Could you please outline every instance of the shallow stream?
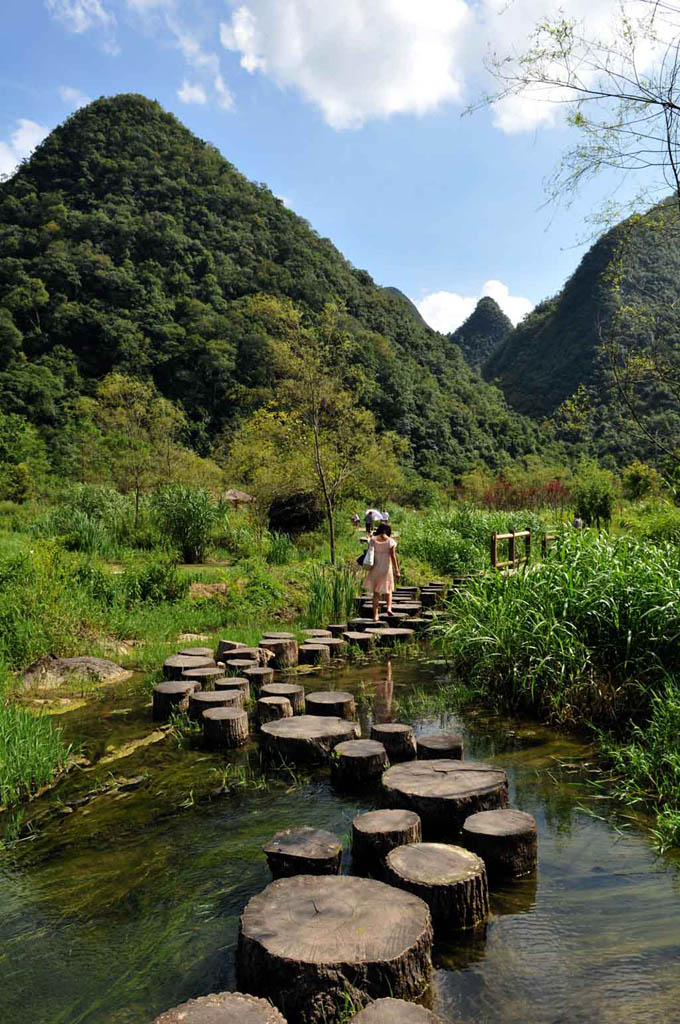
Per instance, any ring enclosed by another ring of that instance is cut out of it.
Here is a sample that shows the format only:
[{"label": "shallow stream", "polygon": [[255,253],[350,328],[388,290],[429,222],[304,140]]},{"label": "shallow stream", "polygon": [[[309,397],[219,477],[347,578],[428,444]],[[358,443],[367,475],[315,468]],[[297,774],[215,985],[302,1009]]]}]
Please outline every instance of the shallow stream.
[{"label": "shallow stream", "polygon": [[[178,744],[176,737],[158,735],[150,720],[148,685],[135,678],[59,717],[68,735],[89,736],[84,752],[93,766],[78,770],[26,810],[17,842],[0,859],[0,1022],[7,1024],[146,1024],[160,1011],[196,995],[234,986],[234,953],[239,913],[248,899],[270,881],[261,845],[278,829],[304,824],[327,828],[343,836],[348,849],[351,818],[374,803],[335,796],[324,775],[276,778],[260,788],[251,783],[227,793],[234,780],[226,764],[256,763],[256,743],[228,759]],[[415,721],[417,733],[463,730],[468,758],[489,760],[508,770],[511,805],[533,813],[538,822],[540,863],[537,875],[494,892],[488,926],[438,948],[432,1006],[445,1020],[484,1024],[663,1024],[680,1021],[680,861],[656,856],[645,830],[585,780],[593,752],[577,740],[528,723],[472,711],[455,718],[444,714]],[[308,676],[304,682],[308,689],[338,688],[375,696],[374,715],[390,721],[397,700],[416,686],[434,689],[447,678],[444,665],[424,659],[419,662],[343,669],[327,678]]]}]

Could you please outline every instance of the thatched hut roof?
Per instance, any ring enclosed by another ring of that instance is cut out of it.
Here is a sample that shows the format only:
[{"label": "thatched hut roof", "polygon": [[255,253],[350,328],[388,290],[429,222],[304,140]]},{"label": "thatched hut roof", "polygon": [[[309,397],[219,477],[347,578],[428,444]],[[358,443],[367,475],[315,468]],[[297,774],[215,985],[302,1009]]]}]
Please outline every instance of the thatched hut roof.
[{"label": "thatched hut roof", "polygon": [[224,495],[224,500],[235,503],[249,503],[255,500],[253,497],[245,492],[235,489],[228,489]]}]

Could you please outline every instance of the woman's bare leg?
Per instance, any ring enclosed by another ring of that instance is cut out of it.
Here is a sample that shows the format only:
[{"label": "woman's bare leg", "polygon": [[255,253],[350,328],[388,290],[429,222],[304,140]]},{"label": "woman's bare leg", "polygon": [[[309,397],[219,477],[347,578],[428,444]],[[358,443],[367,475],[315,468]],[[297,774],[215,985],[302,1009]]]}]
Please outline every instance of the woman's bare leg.
[{"label": "woman's bare leg", "polygon": [[379,609],[380,595],[378,591],[374,591],[372,600],[373,608],[373,621],[375,622],[379,621]]},{"label": "woman's bare leg", "polygon": [[392,592],[387,591],[386,595],[386,610],[387,614],[392,614]]}]

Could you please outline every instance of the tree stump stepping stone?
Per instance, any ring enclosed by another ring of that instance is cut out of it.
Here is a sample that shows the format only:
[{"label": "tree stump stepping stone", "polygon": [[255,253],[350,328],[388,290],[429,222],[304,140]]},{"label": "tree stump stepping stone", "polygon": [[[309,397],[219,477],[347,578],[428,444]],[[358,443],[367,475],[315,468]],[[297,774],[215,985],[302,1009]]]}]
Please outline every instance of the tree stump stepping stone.
[{"label": "tree stump stepping stone", "polygon": [[270,631],[262,634],[264,639],[275,640],[291,640],[295,639],[295,634],[288,632],[274,631]]},{"label": "tree stump stepping stone", "polygon": [[489,911],[488,885],[484,862],[477,855],[462,847],[439,843],[417,843],[396,848],[389,852],[385,860],[386,881],[398,888],[403,888],[424,900],[431,909],[434,926],[451,930],[461,930],[473,927],[487,919]]},{"label": "tree stump stepping stone", "polygon": [[203,667],[215,667],[215,662],[211,656],[203,657],[195,657],[186,655],[176,654],[168,657],[163,663],[163,675],[166,679],[173,680],[177,680],[182,678],[182,672],[189,669]]},{"label": "tree stump stepping stone", "polygon": [[259,662],[250,658],[234,658],[232,659],[228,659],[225,663],[225,669],[226,673],[235,672],[242,675],[248,669],[260,667]]},{"label": "tree stump stepping stone", "polygon": [[286,1020],[277,1009],[267,1000],[250,995],[234,992],[211,993],[212,994],[188,1001],[163,1013],[154,1020],[153,1024],[286,1024]]},{"label": "tree stump stepping stone", "polygon": [[426,990],[431,980],[432,923],[426,903],[406,891],[392,889],[379,881],[342,875],[320,876],[300,875],[276,880],[249,901],[241,917],[236,958],[238,985],[256,995],[269,997],[294,1024],[315,1024],[337,1021],[347,994],[361,1003],[388,995],[414,1000]]},{"label": "tree stump stepping stone", "polygon": [[328,630],[332,637],[341,638],[343,632],[347,631],[349,627],[347,622],[343,623],[337,623],[329,624]]},{"label": "tree stump stepping stone", "polygon": [[303,713],[305,708],[305,692],[304,687],[296,684],[280,683],[268,683],[261,688],[261,696],[265,697],[274,696],[287,698],[291,704],[294,714],[299,715]]},{"label": "tree stump stepping stone", "polygon": [[357,618],[350,619],[348,623],[348,630],[355,632],[364,632],[368,629],[376,625],[375,621],[370,617],[355,617]]},{"label": "tree stump stepping stone", "polygon": [[293,638],[263,638],[260,643],[260,647],[271,652],[272,656],[271,663],[272,668],[284,669],[296,666],[298,663],[298,646],[297,641]]},{"label": "tree stump stepping stone", "polygon": [[377,723],[371,726],[371,738],[380,742],[384,745],[391,764],[395,764],[416,759],[416,745],[413,728],[409,725],[400,723]]},{"label": "tree stump stepping stone", "polygon": [[258,699],[257,704],[257,711],[258,721],[260,725],[273,721],[277,721],[283,718],[289,718],[293,716],[293,709],[290,701],[287,697],[279,696],[266,696]]},{"label": "tree stump stepping stone", "polygon": [[340,870],[342,854],[342,843],[336,835],[328,831],[309,827],[303,827],[279,831],[263,847],[273,879],[301,875],[337,875]]},{"label": "tree stump stepping stone", "polygon": [[353,721],[356,715],[356,703],[352,694],[344,691],[319,691],[307,694],[306,709],[309,715],[335,717]]},{"label": "tree stump stepping stone", "polygon": [[271,658],[271,652],[267,651],[260,647],[248,647],[244,646],[226,655],[227,660],[230,658],[249,659],[262,666],[267,666]]},{"label": "tree stump stepping stone", "polygon": [[188,647],[180,649],[177,653],[184,656],[195,657],[199,657],[213,659],[213,652],[211,648],[203,647]]},{"label": "tree stump stepping stone", "polygon": [[374,626],[367,631],[376,634],[379,646],[393,646],[400,642],[404,642],[410,639],[415,635],[413,630],[409,629],[396,627],[378,628]]},{"label": "tree stump stepping stone", "polygon": [[382,777],[383,794],[388,806],[407,808],[420,814],[424,835],[441,836],[460,831],[466,818],[477,811],[503,808],[507,805],[508,791],[507,775],[502,769],[482,762],[437,759],[433,760],[418,760],[393,766]]},{"label": "tree stump stepping stone", "polygon": [[194,721],[202,721],[203,712],[209,708],[228,707],[241,709],[243,705],[243,693],[239,690],[225,690],[221,691],[198,691],[189,695],[188,712],[189,718]]},{"label": "tree stump stepping stone", "polygon": [[402,1000],[387,997],[371,1003],[350,1020],[349,1024],[446,1024],[443,1019],[426,1008],[420,1005]]},{"label": "tree stump stepping stone", "polygon": [[447,582],[441,581],[429,581],[427,585],[430,588],[440,590],[446,590],[448,586]]},{"label": "tree stump stepping stone", "polygon": [[327,647],[329,651],[329,656],[332,659],[342,656],[346,645],[345,641],[341,638],[337,637],[326,638],[320,637],[316,639],[316,643]]},{"label": "tree stump stepping stone", "polygon": [[437,735],[418,736],[416,742],[418,759],[424,760],[441,759],[447,759],[462,760],[464,753],[464,741],[461,735],[455,734],[441,734]]},{"label": "tree stump stepping stone", "polygon": [[215,691],[239,690],[243,695],[243,703],[247,702],[250,698],[250,684],[248,678],[239,676],[230,676],[215,681]]},{"label": "tree stump stepping stone", "polygon": [[152,708],[152,717],[154,721],[167,721],[174,712],[187,711],[189,703],[189,697],[200,686],[195,680],[168,680],[155,685],[153,689]]},{"label": "tree stump stepping stone", "polygon": [[401,809],[385,809],[366,812],[356,816],[352,823],[352,855],[354,863],[363,869],[380,875],[383,871],[385,858],[392,849],[422,840],[422,831],[420,818],[415,812]]},{"label": "tree stump stepping stone", "polygon": [[225,673],[223,668],[215,666],[205,666],[197,668],[187,669],[182,672],[182,678],[196,681],[203,687],[207,687],[214,686],[215,681],[224,677]]},{"label": "tree stump stepping stone", "polygon": [[423,609],[426,609],[435,607],[439,601],[440,597],[440,591],[434,590],[428,590],[422,589],[420,596],[421,602]]},{"label": "tree stump stepping stone", "polygon": [[406,616],[419,614],[422,609],[422,605],[420,602],[410,601],[394,601],[393,606],[393,611],[396,613],[405,614]]},{"label": "tree stump stepping stone", "polygon": [[408,617],[408,613],[400,611],[393,611],[390,613],[385,613],[384,622],[385,620],[390,628],[399,628],[403,620]]},{"label": "tree stump stepping stone", "polygon": [[413,618],[407,618],[402,620],[401,627],[413,630],[415,633],[419,633],[425,630],[429,624],[428,620],[422,617],[415,617]]},{"label": "tree stump stepping stone", "polygon": [[257,689],[274,681],[274,669],[267,666],[254,665],[244,670],[243,675]]},{"label": "tree stump stepping stone", "polygon": [[348,631],[343,634],[343,638],[347,643],[365,651],[371,649],[376,643],[376,634],[373,632]]},{"label": "tree stump stepping stone", "polygon": [[246,744],[248,737],[248,716],[246,710],[228,707],[219,707],[206,710],[203,714],[202,722],[205,741],[208,746],[218,749],[230,749]]},{"label": "tree stump stepping stone", "polygon": [[240,642],[226,639],[218,640],[218,643],[215,655],[215,660],[224,662],[226,656],[238,649],[244,648],[246,645]]},{"label": "tree stump stepping stone", "polygon": [[531,872],[536,867],[538,847],[536,823],[532,815],[516,809],[507,808],[477,812],[466,819],[463,826],[463,839],[466,846],[484,860],[489,876],[493,878],[518,877]]},{"label": "tree stump stepping stone", "polygon": [[331,782],[339,790],[349,792],[361,791],[375,784],[390,764],[383,744],[371,739],[346,740],[336,746],[331,757]]},{"label": "tree stump stepping stone", "polygon": [[302,630],[302,635],[310,638],[321,637],[330,637],[334,634],[328,629],[318,628],[310,628]]},{"label": "tree stump stepping stone", "polygon": [[313,764],[326,761],[337,744],[345,740],[358,738],[360,732],[358,724],[340,718],[316,716],[305,714],[262,725],[261,734],[263,756],[271,763]]},{"label": "tree stump stepping stone", "polygon": [[298,658],[299,664],[306,665],[326,665],[330,663],[330,649],[322,643],[310,643],[301,644],[298,649]]}]

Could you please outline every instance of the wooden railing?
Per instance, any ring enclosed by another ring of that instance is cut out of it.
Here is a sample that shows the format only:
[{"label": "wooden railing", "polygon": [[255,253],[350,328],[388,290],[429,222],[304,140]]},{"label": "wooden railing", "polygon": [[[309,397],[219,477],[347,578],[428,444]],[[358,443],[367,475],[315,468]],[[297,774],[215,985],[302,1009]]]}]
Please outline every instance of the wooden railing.
[{"label": "wooden railing", "polygon": [[[529,563],[531,556],[532,534],[530,529],[522,531],[511,531],[507,533],[500,533],[494,532],[491,537],[491,563],[493,569],[516,568]],[[542,558],[546,557],[549,546],[558,539],[558,534],[544,534],[541,539],[541,552]],[[508,541],[508,559],[499,559],[499,542]],[[520,556],[518,541],[524,541],[524,553]]]}]

